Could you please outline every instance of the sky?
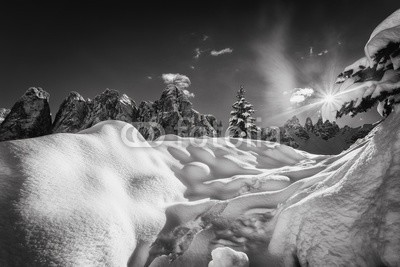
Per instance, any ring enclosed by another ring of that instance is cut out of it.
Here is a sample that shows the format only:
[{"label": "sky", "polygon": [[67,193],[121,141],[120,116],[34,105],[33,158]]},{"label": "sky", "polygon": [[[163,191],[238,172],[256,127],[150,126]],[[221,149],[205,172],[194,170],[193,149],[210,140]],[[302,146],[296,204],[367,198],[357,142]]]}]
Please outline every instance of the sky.
[{"label": "sky", "polygon": [[[319,110],[312,110],[299,114],[289,101],[291,92],[296,88],[310,87],[320,91],[329,86],[342,69],[364,55],[363,48],[374,28],[399,7],[396,0],[364,1],[250,1],[146,1],[142,3],[109,1],[60,1],[51,2],[13,1],[2,5],[0,12],[0,107],[10,108],[29,87],[41,87],[50,93],[50,104],[53,115],[70,91],[76,91],[87,98],[92,98],[108,88],[115,89],[130,96],[138,105],[142,100],[158,100],[164,88],[163,74],[178,73],[189,77],[191,84],[187,89],[195,97],[191,98],[195,109],[202,113],[213,114],[227,126],[232,103],[235,99],[236,92],[242,84],[246,91],[246,98],[255,107],[258,126],[280,126],[293,115],[297,115],[303,124],[307,116],[317,119]],[[339,125],[357,126],[377,121],[379,116],[374,109],[353,118],[348,117],[338,120]]]}]

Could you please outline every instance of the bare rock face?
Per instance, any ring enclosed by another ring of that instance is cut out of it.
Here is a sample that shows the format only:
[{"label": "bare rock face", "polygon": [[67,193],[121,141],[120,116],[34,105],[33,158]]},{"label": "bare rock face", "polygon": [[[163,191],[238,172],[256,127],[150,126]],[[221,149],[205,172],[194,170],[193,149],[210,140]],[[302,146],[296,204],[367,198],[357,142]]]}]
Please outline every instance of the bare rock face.
[{"label": "bare rock face", "polygon": [[49,104],[49,94],[41,88],[30,87],[26,92],[14,105],[0,126],[0,141],[29,138],[45,135],[51,133],[51,126],[52,122]]},{"label": "bare rock face", "polygon": [[94,125],[101,121],[110,120],[118,120],[126,122],[130,122],[135,121],[137,110],[136,103],[130,98],[125,94],[120,95],[119,91],[113,90],[108,89],[99,95],[94,98],[93,101],[89,102],[90,110],[89,114],[85,119],[84,129],[89,128]]},{"label": "bare rock face", "polygon": [[131,122],[135,120],[137,110],[135,102],[125,94],[120,95],[119,91],[107,89],[101,94],[97,96],[92,100],[86,100],[79,94],[75,92],[71,92],[69,96],[62,103],[53,123],[53,132],[77,132],[81,130],[89,128],[101,121],[110,120],[119,120],[127,122]]},{"label": "bare rock face", "polygon": [[141,102],[139,106],[129,97],[125,94],[121,94],[117,91],[108,89],[101,94],[96,96],[93,100],[83,98],[78,92],[72,92],[65,98],[60,107],[51,126],[48,125],[51,120],[50,111],[48,103],[49,94],[40,88],[30,88],[27,92],[15,105],[6,119],[8,112],[5,108],[0,110],[0,123],[4,120],[0,128],[0,140],[9,140],[40,136],[52,133],[75,133],[91,127],[99,122],[107,120],[119,120],[133,124],[145,138],[150,139],[166,134],[175,134],[181,136],[214,136],[221,134],[222,124],[218,124],[215,116],[201,114],[193,109],[187,95],[182,90],[170,84],[163,92],[161,98],[155,102],[145,101]]},{"label": "bare rock face", "polygon": [[75,92],[71,92],[69,96],[63,101],[56,115],[53,125],[53,133],[66,132],[72,132],[72,133],[80,131],[85,123],[85,119],[88,115],[90,111],[90,107],[88,103],[79,93]]},{"label": "bare rock face", "polygon": [[[155,137],[157,137],[162,134],[173,134],[184,137],[189,136],[195,137],[206,136],[217,136],[217,121],[214,116],[202,114],[194,110],[188,96],[180,89],[176,86],[172,85],[168,85],[161,95],[160,99],[154,102],[144,101],[139,106],[137,120],[139,122],[153,122],[159,125],[161,129],[156,129],[157,131]],[[148,128],[144,127],[142,128],[138,127],[145,138],[149,137]]]},{"label": "bare rock face", "polygon": [[325,120],[327,121],[323,122],[322,118],[319,118],[319,119],[315,125],[313,131],[313,133],[325,140],[327,140],[333,137],[340,132],[340,129],[338,125],[333,120],[332,124],[329,120]]},{"label": "bare rock face", "polygon": [[108,89],[104,92],[96,97],[92,100],[86,100],[77,93],[73,92],[63,102],[53,124],[53,132],[76,132],[90,127],[101,121],[110,120],[119,120],[133,124],[146,139],[153,139],[165,134],[175,134],[181,136],[215,136],[217,133],[214,128],[217,123],[215,117],[211,115],[204,115],[192,109],[192,105],[187,96],[182,90],[175,86],[169,85],[163,92],[159,100],[154,102],[148,101],[142,101],[137,107],[135,102],[125,94],[121,94],[117,91]]},{"label": "bare rock face", "polygon": [[294,117],[287,121],[281,129],[281,142],[295,148],[299,148],[301,146],[295,141],[294,136],[299,138],[303,140],[308,140],[310,137],[308,133],[305,129],[300,123],[298,118],[296,116],[292,116]]}]

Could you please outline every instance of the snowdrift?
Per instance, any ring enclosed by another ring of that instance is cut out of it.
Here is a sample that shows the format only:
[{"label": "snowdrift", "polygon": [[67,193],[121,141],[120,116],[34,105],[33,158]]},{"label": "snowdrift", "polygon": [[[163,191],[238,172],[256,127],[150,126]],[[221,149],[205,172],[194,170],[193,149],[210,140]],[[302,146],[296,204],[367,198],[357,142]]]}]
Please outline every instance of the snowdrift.
[{"label": "snowdrift", "polygon": [[324,266],[328,265],[351,266],[398,266],[400,262],[400,199],[400,136],[399,132],[400,116],[396,112],[365,137],[346,151],[336,156],[313,155],[282,145],[265,141],[218,138],[191,139],[168,135],[162,140],[147,143],[130,124],[117,121],[104,122],[77,134],[57,134],[31,139],[0,143],[0,266],[70,265],[105,266],[220,266],[221,262],[232,262],[232,266]]},{"label": "snowdrift", "polygon": [[[399,114],[394,114],[375,129],[365,138],[359,141],[346,151],[336,156],[320,156],[308,154],[285,147],[265,142],[261,143],[261,150],[254,141],[251,146],[242,146],[238,149],[231,149],[229,154],[219,152],[220,146],[210,146],[192,153],[185,153],[193,148],[189,145],[183,150],[187,157],[177,159],[184,163],[182,170],[193,163],[188,159],[202,162],[198,166],[209,166],[212,171],[202,172],[201,179],[194,178],[190,175],[180,179],[188,186],[187,192],[196,192],[196,188],[207,187],[207,191],[200,190],[201,195],[210,199],[172,205],[166,210],[167,222],[151,249],[149,258],[150,266],[206,266],[211,259],[211,252],[218,247],[228,247],[247,254],[251,266],[398,266],[400,262],[400,237],[397,233],[400,229],[400,201],[398,197],[400,190],[400,153]],[[221,156],[235,163],[229,170],[242,166],[242,172],[260,171],[250,175],[246,173],[224,178],[224,174],[215,170],[212,164],[220,160]],[[174,146],[173,142],[165,145],[170,148]],[[193,180],[202,181],[200,187]],[[185,148],[187,140],[181,140]],[[197,156],[201,150],[202,156]]]}]

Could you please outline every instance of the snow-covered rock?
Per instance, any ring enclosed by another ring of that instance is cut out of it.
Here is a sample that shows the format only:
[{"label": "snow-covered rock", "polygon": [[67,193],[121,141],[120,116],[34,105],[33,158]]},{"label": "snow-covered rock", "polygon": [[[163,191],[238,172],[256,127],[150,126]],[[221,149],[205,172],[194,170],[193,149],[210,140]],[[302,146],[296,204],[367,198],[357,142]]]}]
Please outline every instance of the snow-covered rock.
[{"label": "snow-covered rock", "polygon": [[248,258],[246,254],[242,252],[239,252],[227,247],[220,247],[215,249],[211,252],[212,258],[213,260],[209,263],[208,267],[248,267],[249,265]]},{"label": "snow-covered rock", "polygon": [[1,124],[0,127],[0,141],[16,139],[20,139],[34,137],[49,134],[51,131],[51,116],[49,104],[49,94],[40,88],[30,87],[25,93],[14,105],[9,113]]},{"label": "snow-covered rock", "polygon": [[5,117],[10,113],[10,109],[2,108],[0,108],[0,124],[4,121]]}]

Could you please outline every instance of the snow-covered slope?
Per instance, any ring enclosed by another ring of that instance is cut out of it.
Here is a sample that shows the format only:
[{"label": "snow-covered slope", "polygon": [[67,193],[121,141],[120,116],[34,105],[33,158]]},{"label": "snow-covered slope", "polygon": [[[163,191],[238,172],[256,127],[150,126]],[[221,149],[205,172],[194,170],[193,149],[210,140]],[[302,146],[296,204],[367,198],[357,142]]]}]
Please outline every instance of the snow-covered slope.
[{"label": "snow-covered slope", "polygon": [[[152,248],[150,261],[154,260],[151,266],[206,266],[211,259],[211,251],[218,247],[229,247],[247,254],[252,266],[398,266],[400,262],[400,236],[396,233],[400,232],[400,179],[400,137],[399,133],[400,115],[395,113],[375,129],[370,135],[354,144],[350,149],[336,156],[316,156],[263,141],[258,149],[254,141],[250,147],[241,145],[238,150],[219,145],[207,145],[214,140],[208,140],[204,149],[186,145],[187,140],[178,139],[159,149],[166,149],[179,162],[176,174],[188,188],[188,197],[193,199],[204,198],[193,202],[176,204],[167,208],[167,223]],[[183,142],[179,150],[174,143],[179,141]],[[229,164],[219,164],[222,159]]]},{"label": "snow-covered slope", "polygon": [[[312,155],[280,144],[262,141],[221,138],[194,139],[168,135],[157,141],[146,142],[130,124],[117,121],[104,122],[77,134],[55,134],[36,138],[0,143],[0,266],[71,265],[141,266],[146,262],[154,266],[213,266],[224,260],[237,261],[240,266],[269,266],[324,266],[328,265],[399,266],[400,232],[400,168],[400,137],[399,132],[400,114],[392,114],[366,138],[357,142],[348,150],[336,156]],[[228,247],[241,253],[235,253],[228,249],[214,250],[219,247]],[[148,256],[149,245],[155,241]]]}]

